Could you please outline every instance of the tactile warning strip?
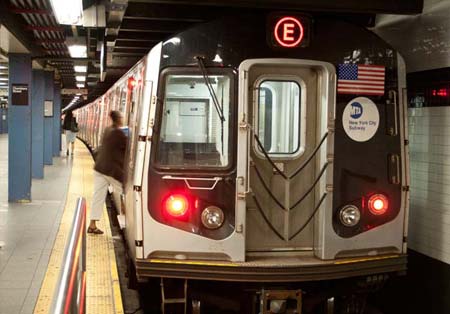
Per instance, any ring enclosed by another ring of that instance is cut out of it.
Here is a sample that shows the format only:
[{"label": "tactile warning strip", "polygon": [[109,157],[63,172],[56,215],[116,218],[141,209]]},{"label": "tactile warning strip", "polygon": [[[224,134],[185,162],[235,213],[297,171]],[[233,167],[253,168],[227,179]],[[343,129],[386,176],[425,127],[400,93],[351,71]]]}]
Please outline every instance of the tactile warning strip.
[{"label": "tactile warning strip", "polygon": [[[113,242],[108,216],[105,207],[102,219],[98,222],[98,227],[106,232],[102,235],[87,235],[87,287],[86,312],[94,314],[124,314]],[[85,197],[88,205],[88,218],[93,188],[93,161],[88,149],[78,140],[75,144],[75,154],[73,158],[72,174],[70,180],[65,209],[61,220],[61,224],[57,234],[47,270],[34,311],[35,314],[49,313],[52,303],[53,296],[61,265],[64,248],[70,229],[77,200],[81,196]]]}]

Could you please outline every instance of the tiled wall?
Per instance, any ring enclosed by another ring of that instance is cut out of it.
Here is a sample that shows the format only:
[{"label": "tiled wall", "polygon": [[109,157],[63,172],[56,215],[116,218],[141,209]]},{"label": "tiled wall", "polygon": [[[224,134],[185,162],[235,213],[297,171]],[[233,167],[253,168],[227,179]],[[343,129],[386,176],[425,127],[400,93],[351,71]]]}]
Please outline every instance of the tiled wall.
[{"label": "tiled wall", "polygon": [[410,159],[411,179],[411,189],[410,212],[408,246],[412,249],[436,259],[450,264],[450,107],[429,107],[425,108],[409,108]]}]

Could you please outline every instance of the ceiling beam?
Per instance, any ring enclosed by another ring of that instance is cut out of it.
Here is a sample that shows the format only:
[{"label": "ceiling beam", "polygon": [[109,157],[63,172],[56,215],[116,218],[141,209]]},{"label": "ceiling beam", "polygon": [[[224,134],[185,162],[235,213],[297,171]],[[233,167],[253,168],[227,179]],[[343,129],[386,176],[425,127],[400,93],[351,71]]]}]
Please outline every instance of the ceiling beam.
[{"label": "ceiling beam", "polygon": [[141,3],[157,5],[171,5],[174,7],[184,5],[189,6],[191,11],[197,11],[197,9],[205,6],[216,7],[255,8],[259,8],[275,10],[287,10],[340,12],[399,14],[418,14],[422,13],[424,0],[373,0],[369,1],[351,0],[340,1],[320,0],[198,0],[194,1],[184,0],[133,0],[133,4],[137,3]]},{"label": "ceiling beam", "polygon": [[172,33],[176,33],[182,30],[184,30],[196,24],[197,23],[178,21],[175,24],[173,21],[155,20],[147,20],[135,19],[125,16],[122,22],[120,29],[123,30],[131,30],[135,29],[146,30],[150,32]]},{"label": "ceiling beam", "polygon": [[37,56],[32,58],[34,59],[32,60],[39,60],[56,61],[79,62],[77,61],[84,62],[82,61],[89,62],[94,62],[98,60],[95,58],[79,58],[63,57],[45,56]]},{"label": "ceiling beam", "polygon": [[133,47],[125,47],[115,46],[113,54],[114,53],[134,53],[137,55],[145,55],[150,49],[151,48]]},{"label": "ceiling beam", "polygon": [[35,43],[40,45],[45,44],[63,44],[65,43],[65,39],[39,39],[41,40],[36,40]]},{"label": "ceiling beam", "polygon": [[29,14],[48,15],[53,15],[53,12],[50,10],[43,9],[27,8],[23,8],[12,6],[10,6],[10,11],[17,14]]},{"label": "ceiling beam", "polygon": [[60,32],[64,32],[64,28],[62,27],[54,26],[50,26],[32,25],[28,25],[27,24],[26,29],[32,31],[37,31],[41,32],[46,31]]},{"label": "ceiling beam", "polygon": [[130,40],[135,39],[140,40],[142,39],[148,41],[158,41],[158,42],[166,39],[170,37],[170,34],[158,33],[145,33],[133,31],[121,30],[118,37],[117,36],[117,40],[122,40],[126,39]]},{"label": "ceiling beam", "polygon": [[117,39],[115,43],[115,47],[130,48],[147,48],[147,49],[151,48],[160,41],[156,40],[146,41],[129,41],[121,39]]},{"label": "ceiling beam", "polygon": [[17,15],[9,10],[9,6],[6,3],[10,1],[0,1],[0,24],[4,25],[9,32],[15,37],[30,51],[31,55],[39,55],[43,54],[43,50],[39,46],[34,43],[34,37],[28,32],[24,31],[25,22],[23,18],[19,15]]},{"label": "ceiling beam", "polygon": [[143,52],[115,52],[115,50],[112,54],[115,56],[120,56],[135,57],[133,56],[139,57],[145,55],[145,53]]},{"label": "ceiling beam", "polygon": [[130,19],[138,19],[158,21],[165,21],[188,22],[196,23],[211,19],[230,11],[230,8],[205,7],[201,6],[194,9],[193,10],[191,5],[187,5],[183,4],[179,5],[147,3],[140,3],[130,2],[125,13],[125,18]]}]

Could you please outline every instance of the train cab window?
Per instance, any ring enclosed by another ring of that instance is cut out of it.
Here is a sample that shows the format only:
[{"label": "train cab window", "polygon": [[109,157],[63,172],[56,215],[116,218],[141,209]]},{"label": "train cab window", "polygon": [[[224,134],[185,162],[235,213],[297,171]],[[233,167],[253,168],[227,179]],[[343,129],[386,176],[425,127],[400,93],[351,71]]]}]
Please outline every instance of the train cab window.
[{"label": "train cab window", "polygon": [[230,142],[232,131],[230,131],[231,124],[231,78],[227,75],[208,75],[210,91],[202,74],[188,75],[170,74],[165,76],[164,97],[161,119],[161,123],[157,153],[157,162],[160,166],[167,167],[167,166],[185,168],[225,168],[230,165],[232,149]]},{"label": "train cab window", "polygon": [[258,137],[265,151],[271,156],[279,157],[297,155],[300,153],[301,144],[300,141],[301,136],[300,117],[301,110],[300,105],[300,98],[301,89],[299,83],[295,81],[263,80],[258,84],[258,102],[256,110],[257,112]]}]

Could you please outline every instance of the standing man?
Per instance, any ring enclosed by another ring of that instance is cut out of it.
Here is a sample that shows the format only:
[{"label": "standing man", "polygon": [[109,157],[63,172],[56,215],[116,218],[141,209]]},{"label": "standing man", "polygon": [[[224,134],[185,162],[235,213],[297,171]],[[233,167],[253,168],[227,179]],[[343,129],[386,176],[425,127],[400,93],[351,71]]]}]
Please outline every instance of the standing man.
[{"label": "standing man", "polygon": [[121,129],[123,122],[122,114],[118,111],[111,111],[109,115],[112,121],[112,125],[105,130],[101,141],[101,145],[98,151],[94,168],[94,191],[92,201],[90,216],[90,223],[87,232],[95,234],[103,234],[103,231],[97,228],[96,223],[101,217],[109,184],[113,187],[113,197],[116,208],[120,210],[121,206],[121,200],[122,188],[124,177],[124,161],[127,144],[127,138]]},{"label": "standing man", "polygon": [[72,111],[68,111],[65,115],[63,123],[63,129],[65,130],[66,144],[67,151],[66,153],[68,157],[69,155],[69,145],[71,149],[71,153],[73,156],[74,150],[74,144],[78,130],[78,124],[75,117],[73,115]]}]

